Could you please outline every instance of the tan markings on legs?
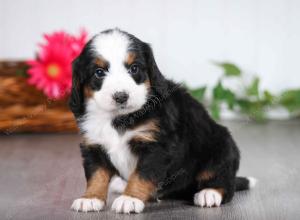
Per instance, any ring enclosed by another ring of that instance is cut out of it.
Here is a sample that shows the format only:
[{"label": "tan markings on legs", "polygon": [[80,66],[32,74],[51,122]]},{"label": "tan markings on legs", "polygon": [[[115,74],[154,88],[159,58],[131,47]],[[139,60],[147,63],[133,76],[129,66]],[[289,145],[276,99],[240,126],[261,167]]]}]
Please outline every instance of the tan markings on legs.
[{"label": "tan markings on legs", "polygon": [[83,198],[97,198],[102,200],[105,201],[107,197],[108,187],[110,181],[111,175],[111,173],[107,170],[103,168],[99,168],[88,181],[87,184],[87,188]]},{"label": "tan markings on legs", "polygon": [[212,171],[206,170],[201,172],[197,175],[196,179],[197,177],[197,181],[201,182],[202,181],[207,181],[211,179],[215,176],[215,173]]},{"label": "tan markings on legs", "polygon": [[124,194],[125,195],[137,198],[145,202],[145,201],[149,200],[155,191],[156,188],[154,184],[150,181],[149,181],[142,179],[135,171],[130,177],[128,181],[128,183],[125,189]]},{"label": "tan markings on legs", "polygon": [[131,141],[136,142],[155,142],[156,140],[156,135],[160,130],[158,120],[155,119],[149,120],[148,121],[132,129],[138,133],[133,137]]}]

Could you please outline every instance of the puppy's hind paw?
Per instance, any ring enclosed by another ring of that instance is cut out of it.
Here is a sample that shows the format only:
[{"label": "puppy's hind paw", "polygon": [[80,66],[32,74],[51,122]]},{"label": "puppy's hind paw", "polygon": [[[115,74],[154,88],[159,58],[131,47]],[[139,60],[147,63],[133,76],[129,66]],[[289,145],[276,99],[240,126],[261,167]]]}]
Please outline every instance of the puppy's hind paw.
[{"label": "puppy's hind paw", "polygon": [[194,195],[194,204],[201,207],[219,207],[221,204],[222,200],[222,196],[217,190],[213,189],[204,189]]}]

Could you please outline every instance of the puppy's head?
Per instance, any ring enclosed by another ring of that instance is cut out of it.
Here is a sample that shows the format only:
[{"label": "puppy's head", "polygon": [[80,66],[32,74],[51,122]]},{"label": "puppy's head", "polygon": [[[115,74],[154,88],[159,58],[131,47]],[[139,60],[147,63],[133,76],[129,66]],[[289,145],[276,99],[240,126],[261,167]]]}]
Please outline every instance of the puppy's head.
[{"label": "puppy's head", "polygon": [[70,107],[77,118],[85,112],[85,104],[89,101],[96,102],[97,108],[115,115],[127,114],[139,110],[147,101],[151,94],[153,95],[161,93],[163,89],[165,80],[158,68],[155,62],[152,51],[149,45],[141,41],[132,35],[117,29],[103,31],[90,40],[85,47],[82,52],[73,63],[73,81],[70,102]]}]

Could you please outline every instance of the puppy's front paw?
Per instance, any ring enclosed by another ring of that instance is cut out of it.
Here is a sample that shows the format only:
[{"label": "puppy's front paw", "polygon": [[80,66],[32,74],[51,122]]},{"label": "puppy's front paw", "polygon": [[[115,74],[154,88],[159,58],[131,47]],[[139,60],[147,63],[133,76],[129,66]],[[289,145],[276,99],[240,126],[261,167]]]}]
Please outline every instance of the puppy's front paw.
[{"label": "puppy's front paw", "polygon": [[212,206],[219,207],[221,204],[222,200],[222,196],[217,190],[213,189],[204,189],[194,195],[194,204],[198,206],[205,207],[214,207]]},{"label": "puppy's front paw", "polygon": [[132,197],[124,195],[122,195],[115,199],[112,205],[112,210],[116,211],[118,213],[126,213],[128,214],[133,212],[135,213],[139,213],[143,211],[145,204],[144,206],[144,202],[137,198]]},{"label": "puppy's front paw", "polygon": [[94,211],[99,211],[103,209],[105,204],[105,202],[99,199],[95,198],[81,198],[74,200],[74,201],[71,207],[72,210],[85,212]]}]

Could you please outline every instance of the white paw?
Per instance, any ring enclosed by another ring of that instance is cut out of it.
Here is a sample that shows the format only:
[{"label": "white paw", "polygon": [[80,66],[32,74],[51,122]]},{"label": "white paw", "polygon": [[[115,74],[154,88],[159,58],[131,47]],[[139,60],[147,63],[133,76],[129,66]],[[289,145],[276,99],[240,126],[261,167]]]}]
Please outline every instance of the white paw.
[{"label": "white paw", "polygon": [[194,204],[198,206],[205,207],[212,207],[214,206],[219,207],[221,204],[222,200],[222,196],[217,190],[211,189],[204,189],[194,195]]},{"label": "white paw", "polygon": [[111,181],[109,185],[109,191],[112,192],[119,193],[123,193],[127,184],[127,182],[120,177],[116,176],[114,176]]},{"label": "white paw", "polygon": [[99,211],[103,209],[105,204],[105,202],[96,198],[90,198],[92,199],[84,198],[80,198],[75,200],[74,201],[71,207],[72,210],[85,212],[94,211]]},{"label": "white paw", "polygon": [[116,211],[118,213],[126,213],[128,214],[132,212],[139,213],[143,211],[145,204],[144,206],[144,202],[139,199],[132,197],[124,195],[122,195],[115,199],[112,205],[112,210]]}]

